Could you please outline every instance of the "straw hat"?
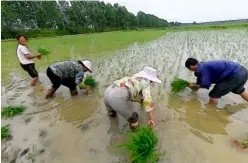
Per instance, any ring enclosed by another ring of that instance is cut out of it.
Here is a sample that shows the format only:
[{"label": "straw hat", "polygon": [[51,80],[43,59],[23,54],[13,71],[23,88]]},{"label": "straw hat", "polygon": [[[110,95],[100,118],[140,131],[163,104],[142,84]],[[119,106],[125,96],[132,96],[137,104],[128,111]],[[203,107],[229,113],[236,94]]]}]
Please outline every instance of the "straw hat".
[{"label": "straw hat", "polygon": [[87,60],[82,60],[81,62],[84,66],[88,68],[91,73],[92,71],[92,65],[91,61]]},{"label": "straw hat", "polygon": [[147,66],[145,66],[142,71],[138,72],[136,75],[137,77],[141,77],[149,80],[153,82],[159,83],[163,83],[162,82],[157,76],[157,70],[151,67]]}]

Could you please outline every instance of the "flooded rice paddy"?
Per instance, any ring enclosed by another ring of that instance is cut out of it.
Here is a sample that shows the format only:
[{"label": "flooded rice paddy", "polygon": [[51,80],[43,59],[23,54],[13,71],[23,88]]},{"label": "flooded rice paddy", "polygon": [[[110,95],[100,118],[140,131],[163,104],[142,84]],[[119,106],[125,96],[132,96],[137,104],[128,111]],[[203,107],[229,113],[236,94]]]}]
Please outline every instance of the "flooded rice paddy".
[{"label": "flooded rice paddy", "polygon": [[[125,141],[128,126],[122,117],[111,119],[107,116],[103,101],[103,91],[111,82],[124,76],[131,75],[140,70],[146,65],[159,69],[159,77],[163,80],[163,84],[155,84],[152,88],[152,94],[155,102],[154,111],[156,125],[155,129],[159,138],[158,150],[165,155],[158,162],[165,163],[248,163],[248,151],[239,151],[230,144],[232,139],[242,139],[248,136],[248,104],[238,96],[229,94],[221,99],[217,108],[207,105],[208,97],[208,90],[201,90],[196,93],[187,89],[177,96],[170,95],[170,83],[175,75],[190,81],[195,81],[194,75],[184,67],[185,60],[189,57],[194,57],[201,61],[217,59],[225,59],[237,61],[248,69],[248,32],[244,30],[225,30],[221,31],[209,31],[181,32],[169,33],[155,40],[142,45],[133,44],[128,49],[117,51],[115,55],[111,57],[93,58],[95,78],[99,81],[99,87],[90,95],[82,95],[71,98],[67,88],[61,87],[56,93],[56,97],[51,100],[44,100],[45,91],[50,87],[50,82],[43,71],[39,72],[40,76],[40,84],[33,88],[28,85],[29,78],[23,78],[14,73],[10,84],[2,87],[2,106],[11,105],[23,105],[27,107],[24,115],[8,120],[2,119],[2,125],[10,124],[12,139],[2,141],[2,163],[13,161],[19,163],[23,162],[60,163],[110,163],[127,162],[127,151],[117,148],[116,145]],[[145,113],[143,113],[142,123],[145,124]],[[139,104],[133,104],[139,109]],[[28,153],[22,152],[28,149]],[[248,88],[248,82],[245,87]]]}]

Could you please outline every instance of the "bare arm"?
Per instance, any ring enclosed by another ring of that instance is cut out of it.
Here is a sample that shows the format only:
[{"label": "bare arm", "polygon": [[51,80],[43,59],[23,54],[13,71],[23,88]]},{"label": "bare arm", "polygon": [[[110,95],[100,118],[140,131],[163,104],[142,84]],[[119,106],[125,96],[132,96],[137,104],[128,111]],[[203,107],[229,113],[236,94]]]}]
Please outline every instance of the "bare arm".
[{"label": "bare arm", "polygon": [[148,115],[148,125],[152,127],[156,125],[155,124],[153,120],[153,102],[150,89],[150,85],[147,86],[147,87],[142,90],[143,98],[144,102],[143,100],[143,105]]},{"label": "bare arm", "polygon": [[26,54],[25,56],[24,54],[25,58],[30,59],[32,59],[40,57],[40,54],[36,54],[34,55],[30,54]]},{"label": "bare arm", "polygon": [[148,120],[153,120],[153,114],[151,110],[149,113],[148,111]]},{"label": "bare arm", "polygon": [[41,55],[41,54],[38,53],[34,55],[30,53],[30,52],[27,48],[26,46],[22,46],[21,45],[20,50],[24,55],[26,59],[31,59],[38,58],[39,59]]}]

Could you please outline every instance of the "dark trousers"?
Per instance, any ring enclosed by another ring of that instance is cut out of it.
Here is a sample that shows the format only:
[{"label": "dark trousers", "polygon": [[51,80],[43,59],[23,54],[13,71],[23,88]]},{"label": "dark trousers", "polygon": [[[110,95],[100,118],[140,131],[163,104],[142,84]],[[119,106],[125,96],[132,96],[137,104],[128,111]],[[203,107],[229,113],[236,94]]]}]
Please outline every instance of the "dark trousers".
[{"label": "dark trousers", "polygon": [[231,92],[235,94],[240,94],[244,92],[245,90],[244,86],[248,79],[248,71],[242,66],[239,71],[232,75],[223,79],[215,85],[213,89],[210,91],[209,96],[213,98],[219,98]]},{"label": "dark trousers", "polygon": [[27,71],[29,75],[33,78],[34,78],[38,77],[38,73],[35,68],[35,64],[34,63],[26,64],[21,64],[20,62],[21,67],[26,71]]},{"label": "dark trousers", "polygon": [[59,85],[63,85],[69,88],[71,90],[69,91],[74,91],[76,90],[76,86],[75,79],[73,78],[62,78],[53,73],[53,72],[49,66],[47,70],[47,75],[48,77],[52,83],[53,84],[52,88],[57,89],[61,86]]}]

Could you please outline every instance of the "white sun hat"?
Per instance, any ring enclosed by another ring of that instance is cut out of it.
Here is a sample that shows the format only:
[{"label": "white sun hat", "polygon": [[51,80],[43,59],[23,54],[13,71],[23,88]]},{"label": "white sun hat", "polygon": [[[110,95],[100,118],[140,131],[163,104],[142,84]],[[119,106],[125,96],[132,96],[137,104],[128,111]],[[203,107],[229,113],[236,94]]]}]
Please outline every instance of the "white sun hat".
[{"label": "white sun hat", "polygon": [[147,66],[145,66],[142,71],[138,72],[136,75],[137,77],[141,77],[149,80],[153,82],[160,83],[161,85],[162,81],[157,77],[157,70],[151,67]]},{"label": "white sun hat", "polygon": [[84,66],[88,68],[91,73],[92,71],[92,65],[91,61],[87,60],[83,60],[81,61]]}]

